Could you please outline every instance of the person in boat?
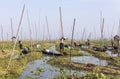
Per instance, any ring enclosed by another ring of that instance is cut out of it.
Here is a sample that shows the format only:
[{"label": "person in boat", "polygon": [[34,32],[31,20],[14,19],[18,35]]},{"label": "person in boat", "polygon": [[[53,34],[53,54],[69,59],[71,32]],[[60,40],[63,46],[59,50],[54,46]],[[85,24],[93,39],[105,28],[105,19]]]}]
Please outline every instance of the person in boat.
[{"label": "person in boat", "polygon": [[25,54],[27,54],[31,52],[29,47],[26,47],[22,49],[22,53]]},{"label": "person in boat", "polygon": [[60,45],[60,53],[64,54],[63,53],[64,49],[64,38],[61,38],[61,41],[59,47]]},{"label": "person in boat", "polygon": [[19,40],[19,48],[22,49],[23,48],[23,44],[22,41]]}]

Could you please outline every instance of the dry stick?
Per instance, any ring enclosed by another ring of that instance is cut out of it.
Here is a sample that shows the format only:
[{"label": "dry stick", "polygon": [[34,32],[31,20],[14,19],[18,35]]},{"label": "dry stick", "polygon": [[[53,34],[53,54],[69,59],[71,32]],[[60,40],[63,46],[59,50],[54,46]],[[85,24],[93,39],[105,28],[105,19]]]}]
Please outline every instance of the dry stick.
[{"label": "dry stick", "polygon": [[[13,29],[12,18],[10,19],[11,25],[11,34],[13,38],[13,36]],[[13,40],[12,38],[12,43],[13,41]]]},{"label": "dry stick", "polygon": [[60,13],[60,19],[61,27],[62,37],[64,37],[63,29],[62,20],[62,16],[61,7],[59,7]]},{"label": "dry stick", "polygon": [[14,50],[16,46],[18,36],[21,24],[24,12],[25,8],[25,4],[23,7],[23,8],[20,20],[17,31],[16,38],[13,48],[12,53],[11,51],[11,56],[8,64],[7,69],[9,68],[12,58],[13,54],[14,54]]},{"label": "dry stick", "polygon": [[30,25],[30,21],[28,13],[28,10],[27,13],[27,17],[28,25],[30,36],[30,45],[32,49],[32,35],[31,37],[32,33]]},{"label": "dry stick", "polygon": [[[73,26],[72,33],[71,45],[72,47],[74,34],[75,23],[76,19],[74,18]],[[70,65],[71,63],[71,54],[72,48],[70,50]],[[71,74],[71,70],[70,68],[70,72]]]},{"label": "dry stick", "polygon": [[46,15],[46,19],[47,29],[48,33],[49,41],[51,41],[50,36],[49,28],[48,23],[47,17]]}]

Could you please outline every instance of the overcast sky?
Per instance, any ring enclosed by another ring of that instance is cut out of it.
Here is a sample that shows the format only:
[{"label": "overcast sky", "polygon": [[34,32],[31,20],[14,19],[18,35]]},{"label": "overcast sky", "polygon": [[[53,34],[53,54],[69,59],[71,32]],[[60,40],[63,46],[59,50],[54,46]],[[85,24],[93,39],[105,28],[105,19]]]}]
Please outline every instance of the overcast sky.
[{"label": "overcast sky", "polygon": [[[19,22],[23,6],[25,3],[25,12],[23,17],[22,26],[21,24],[22,32],[20,29],[19,35],[20,39],[22,35],[22,39],[29,39],[30,36],[28,27],[27,14],[27,10],[29,15],[30,21],[30,26],[32,30],[32,37],[35,38],[36,38],[35,24],[37,28],[37,35],[38,39],[43,39],[43,35],[45,39],[48,36],[47,31],[47,27],[45,19],[45,16],[47,16],[49,29],[50,31],[50,35],[52,39],[54,38],[58,38],[61,36],[60,21],[59,7],[61,7],[62,11],[62,18],[64,31],[64,35],[70,39],[71,38],[71,34],[73,22],[74,18],[76,18],[75,34],[74,37],[75,39],[90,38],[96,38],[100,37],[100,12],[102,12],[102,16],[104,19],[105,20],[104,25],[104,37],[110,37],[113,33],[113,35],[117,34],[119,22],[120,14],[120,0],[1,0],[0,3],[0,23],[3,28],[4,38],[5,39],[10,39],[11,37],[11,32],[10,19],[11,17],[13,21],[14,35],[16,35],[16,31],[18,27]],[[0,38],[2,37],[1,33],[1,29],[0,32]],[[84,36],[83,34],[84,32]]]}]

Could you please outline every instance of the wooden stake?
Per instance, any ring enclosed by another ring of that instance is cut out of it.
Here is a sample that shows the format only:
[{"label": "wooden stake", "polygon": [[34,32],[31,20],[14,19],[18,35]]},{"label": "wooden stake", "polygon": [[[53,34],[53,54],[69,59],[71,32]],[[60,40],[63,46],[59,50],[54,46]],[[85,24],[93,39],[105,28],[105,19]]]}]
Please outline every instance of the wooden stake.
[{"label": "wooden stake", "polygon": [[1,36],[3,42],[3,27],[1,23]]},{"label": "wooden stake", "polygon": [[61,7],[59,7],[60,13],[60,19],[61,29],[62,37],[64,37],[63,28],[62,20],[62,16]]},{"label": "wooden stake", "polygon": [[27,12],[27,18],[29,31],[30,37],[30,45],[32,49],[32,33],[30,25],[30,21],[28,11]]},{"label": "wooden stake", "polygon": [[25,8],[25,4],[23,7],[23,8],[20,20],[17,31],[16,38],[13,48],[12,53],[11,51],[11,56],[9,60],[8,66],[7,67],[7,71],[9,67],[12,59],[13,54],[14,56],[14,52],[16,45],[17,41],[20,28],[22,21],[23,16]]},{"label": "wooden stake", "polygon": [[43,25],[43,40],[44,42],[45,34],[45,25]]},{"label": "wooden stake", "polygon": [[[12,36],[10,37],[13,37],[13,29],[12,18],[10,19],[11,25],[11,34]],[[13,38],[12,41],[13,43]]]},{"label": "wooden stake", "polygon": [[[71,46],[73,45],[74,32],[75,24],[76,19],[74,18],[73,26],[72,33]],[[70,50],[70,65],[71,63],[71,55],[72,47]],[[71,74],[71,70],[70,68],[70,72]]]},{"label": "wooden stake", "polygon": [[49,40],[50,42],[50,35],[48,23],[47,17],[46,15],[46,20],[47,28]]},{"label": "wooden stake", "polygon": [[36,41],[38,41],[37,34],[37,26],[35,22],[35,27],[36,37]]}]

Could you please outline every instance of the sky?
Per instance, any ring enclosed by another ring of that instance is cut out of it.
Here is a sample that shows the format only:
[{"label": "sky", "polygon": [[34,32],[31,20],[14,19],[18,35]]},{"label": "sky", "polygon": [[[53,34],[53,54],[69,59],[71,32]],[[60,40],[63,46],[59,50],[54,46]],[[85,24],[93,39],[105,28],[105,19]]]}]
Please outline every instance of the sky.
[{"label": "sky", "polygon": [[[49,30],[50,34],[50,39],[57,39],[61,37],[61,33],[60,16],[59,7],[61,7],[62,13],[62,19],[64,34],[64,36],[68,38],[69,39],[71,39],[72,33],[73,22],[74,18],[76,19],[75,26],[74,39],[86,39],[88,38],[93,39],[100,38],[100,17],[100,13],[102,13],[102,18],[104,18],[104,38],[110,38],[110,37],[115,35],[118,33],[118,29],[120,16],[120,0],[1,0],[0,3],[0,22],[1,26],[3,29],[3,39],[9,39],[12,37],[11,30],[11,24],[10,20],[12,17],[12,24],[14,32],[14,37],[16,34],[22,11],[23,6],[25,3],[25,9],[23,17],[22,22],[19,33],[19,38],[22,39],[28,39],[30,38],[29,25],[28,26],[27,12],[30,22],[30,27],[32,31],[32,33],[31,35],[33,39],[49,39],[48,36],[47,24],[45,18],[46,17],[47,17]],[[0,41],[2,38],[2,30],[0,27]]]}]

